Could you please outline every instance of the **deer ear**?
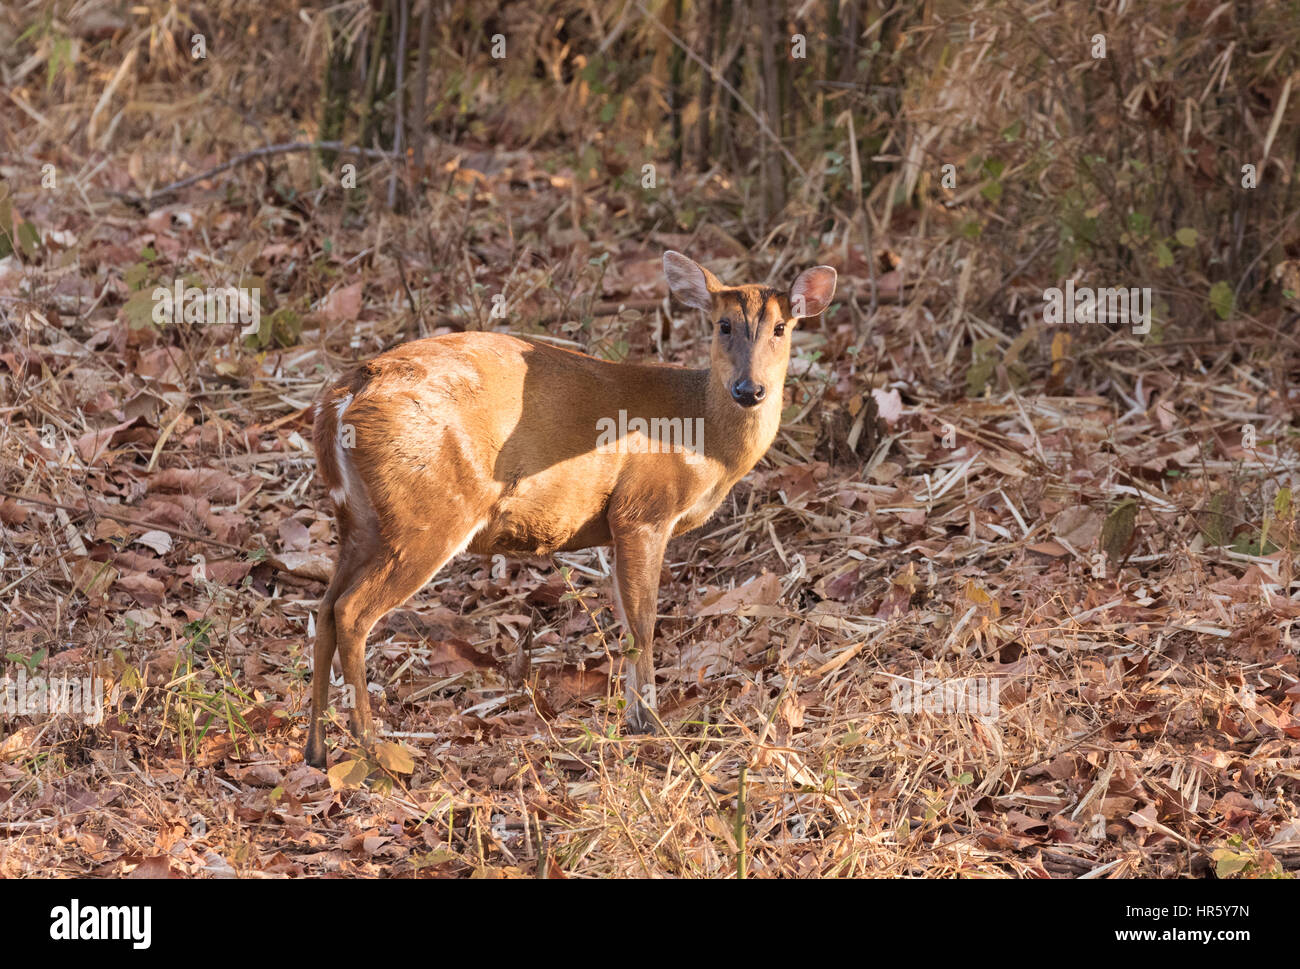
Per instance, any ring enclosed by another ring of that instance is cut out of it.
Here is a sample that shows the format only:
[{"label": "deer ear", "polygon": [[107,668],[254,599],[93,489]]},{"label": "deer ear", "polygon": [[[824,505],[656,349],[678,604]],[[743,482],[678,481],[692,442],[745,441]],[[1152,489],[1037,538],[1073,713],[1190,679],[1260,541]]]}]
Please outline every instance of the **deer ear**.
[{"label": "deer ear", "polygon": [[837,278],[836,270],[828,266],[816,266],[802,272],[796,279],[790,291],[791,312],[794,318],[805,318],[817,316],[829,306],[835,290]]},{"label": "deer ear", "polygon": [[712,294],[722,288],[720,281],[710,272],[682,254],[669,250],[663,254],[663,267],[672,295],[685,305],[706,311],[712,308]]}]

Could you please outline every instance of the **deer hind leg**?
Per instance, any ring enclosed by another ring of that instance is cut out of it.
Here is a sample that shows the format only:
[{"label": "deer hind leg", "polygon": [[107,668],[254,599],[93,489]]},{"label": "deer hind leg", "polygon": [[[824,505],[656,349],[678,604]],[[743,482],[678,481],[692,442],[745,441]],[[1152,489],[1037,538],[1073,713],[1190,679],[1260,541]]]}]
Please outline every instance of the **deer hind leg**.
[{"label": "deer hind leg", "polygon": [[333,611],[339,588],[342,562],[336,568],[335,575],[320,603],[316,620],[316,635],[313,663],[313,675],[308,736],[304,754],[306,763],[323,769],[326,763],[326,751],[323,733],[323,711],[327,707],[331,662],[336,652],[336,637]]},{"label": "deer hind leg", "polygon": [[[364,557],[337,590],[331,585],[322,604],[322,615],[328,600],[331,614],[326,622],[319,620],[313,689],[313,726],[326,703],[330,664],[336,645],[349,695],[350,723],[354,736],[365,745],[375,739],[365,676],[365,642],[377,621],[421,589],[448,561],[467,546],[476,528],[472,521],[444,522],[441,537],[431,538],[425,533],[419,535],[420,542],[400,546],[389,543],[377,543],[371,553]],[[309,762],[321,767],[325,758],[322,731],[317,727],[309,737],[307,753]]]},{"label": "deer hind leg", "polygon": [[648,525],[613,526],[615,603],[632,642],[629,658],[634,654],[634,662],[627,670],[625,682],[625,717],[629,732],[644,734],[655,733],[655,721],[649,712],[656,709],[653,636],[657,604],[659,580],[667,539],[660,529]]},{"label": "deer hind leg", "polygon": [[367,561],[374,557],[374,544],[361,541],[366,530],[354,527],[349,515],[341,511],[337,518],[339,537],[339,551],[333,576],[319,604],[316,619],[316,636],[313,660],[313,675],[308,736],[304,755],[307,763],[317,767],[325,767],[327,754],[324,739],[323,714],[328,705],[331,665],[336,653],[336,638],[335,605],[338,599],[354,582]]}]

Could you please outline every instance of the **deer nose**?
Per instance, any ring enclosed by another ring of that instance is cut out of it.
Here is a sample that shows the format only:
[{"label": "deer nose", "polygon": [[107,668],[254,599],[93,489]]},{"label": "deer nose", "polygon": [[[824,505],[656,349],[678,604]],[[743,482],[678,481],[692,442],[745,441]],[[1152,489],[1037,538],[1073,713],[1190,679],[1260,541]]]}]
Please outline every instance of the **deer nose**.
[{"label": "deer nose", "polygon": [[734,400],[745,407],[753,407],[763,400],[766,394],[765,387],[746,379],[738,380],[732,385],[731,392]]}]

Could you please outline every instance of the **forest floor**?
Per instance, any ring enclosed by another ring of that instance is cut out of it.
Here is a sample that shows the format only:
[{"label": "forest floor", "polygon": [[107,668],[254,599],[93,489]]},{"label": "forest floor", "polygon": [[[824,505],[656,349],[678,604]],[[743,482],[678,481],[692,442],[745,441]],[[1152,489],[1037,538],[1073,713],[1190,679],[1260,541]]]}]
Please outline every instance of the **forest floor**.
[{"label": "forest floor", "polygon": [[[336,718],[328,773],[302,762],[314,612],[332,566],[333,522],[310,452],[310,404],[327,379],[410,334],[468,327],[547,333],[600,356],[703,365],[708,351],[698,314],[668,308],[659,254],[679,248],[733,283],[758,281],[734,225],[735,187],[680,177],[672,191],[699,200],[701,229],[627,217],[628,199],[582,182],[556,158],[486,149],[449,152],[444,177],[412,216],[361,214],[334,188],[292,197],[248,168],[200,182],[141,214],[108,193],[137,191],[139,160],[128,155],[52,192],[19,167],[3,170],[28,236],[22,252],[0,260],[0,648],[9,677],[97,676],[106,690],[103,722],[22,714],[0,720],[0,875],[707,876],[1030,876],[1278,875],[1300,868],[1300,724],[1293,577],[1296,390],[1256,329],[1227,322],[1205,337],[1029,323],[1047,281],[1008,277],[945,226],[898,225],[868,252],[845,226],[794,225],[756,260],[784,285],[805,265],[828,262],[840,271],[836,307],[795,334],[786,420],[772,450],[701,530],[671,542],[659,597],[659,699],[668,736],[621,736],[618,637],[603,550],[519,562],[462,556],[370,636],[372,708],[390,737],[372,757],[351,748]],[[264,327],[247,339],[232,324],[154,323],[152,290],[175,283],[260,287]],[[310,185],[306,155],[274,159],[275,177]],[[215,157],[151,164],[187,175],[223,160]],[[491,318],[495,293],[506,293],[507,319]],[[385,168],[360,169],[381,186]]]}]

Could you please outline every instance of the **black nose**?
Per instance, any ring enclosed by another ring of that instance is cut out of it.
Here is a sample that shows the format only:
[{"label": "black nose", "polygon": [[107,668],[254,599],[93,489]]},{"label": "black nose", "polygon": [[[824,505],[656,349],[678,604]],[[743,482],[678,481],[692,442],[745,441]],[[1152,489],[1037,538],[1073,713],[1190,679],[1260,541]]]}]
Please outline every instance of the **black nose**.
[{"label": "black nose", "polygon": [[746,408],[755,406],[764,399],[766,392],[765,387],[748,380],[738,380],[732,385],[731,392],[734,400]]}]

